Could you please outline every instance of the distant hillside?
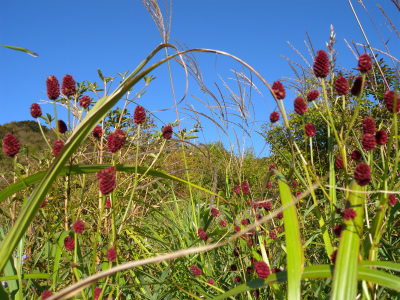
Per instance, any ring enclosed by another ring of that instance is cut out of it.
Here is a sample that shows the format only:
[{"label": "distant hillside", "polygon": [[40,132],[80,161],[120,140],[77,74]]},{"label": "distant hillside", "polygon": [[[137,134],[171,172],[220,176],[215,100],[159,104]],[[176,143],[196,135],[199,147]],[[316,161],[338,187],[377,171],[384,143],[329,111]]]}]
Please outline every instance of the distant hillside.
[{"label": "distant hillside", "polygon": [[[35,121],[20,121],[18,122],[13,122],[0,125],[0,142],[1,146],[0,157],[0,189],[3,189],[7,184],[6,180],[9,182],[13,180],[10,172],[14,169],[12,159],[4,154],[2,147],[4,136],[8,133],[13,133],[19,141],[20,147],[20,151],[18,155],[18,162],[25,166],[29,164],[34,164],[38,161],[34,157],[40,158],[43,157],[49,153],[48,147],[40,131],[39,124]],[[42,129],[50,143],[52,145],[57,136],[54,131],[42,125]]]}]

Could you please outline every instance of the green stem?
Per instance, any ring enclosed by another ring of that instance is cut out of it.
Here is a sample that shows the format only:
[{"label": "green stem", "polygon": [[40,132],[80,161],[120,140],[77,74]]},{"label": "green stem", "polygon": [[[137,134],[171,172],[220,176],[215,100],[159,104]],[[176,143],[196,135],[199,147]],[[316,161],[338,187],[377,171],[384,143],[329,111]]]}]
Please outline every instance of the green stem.
[{"label": "green stem", "polygon": [[52,150],[52,148],[49,143],[44,134],[42,127],[40,123],[39,118],[37,118],[38,124],[43,137],[47,144],[50,150],[51,152]]},{"label": "green stem", "polygon": [[54,105],[55,121],[56,125],[56,129],[57,139],[60,139],[59,129],[57,115],[56,102],[54,99],[53,103]]}]

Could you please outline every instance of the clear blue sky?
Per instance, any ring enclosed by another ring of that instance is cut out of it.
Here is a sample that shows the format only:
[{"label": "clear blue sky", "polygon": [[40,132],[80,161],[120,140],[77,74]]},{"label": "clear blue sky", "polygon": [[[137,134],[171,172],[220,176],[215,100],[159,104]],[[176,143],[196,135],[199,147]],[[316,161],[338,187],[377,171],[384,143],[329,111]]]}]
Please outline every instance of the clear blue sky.
[{"label": "clear blue sky", "polygon": [[[65,74],[72,74],[76,81],[99,81],[96,69],[101,68],[104,75],[111,76],[133,69],[162,41],[159,33],[150,15],[140,0],[123,1],[119,0],[109,1],[42,1],[4,1],[0,2],[0,44],[25,47],[39,54],[38,59],[23,53],[0,47],[0,123],[32,119],[28,110],[32,103],[47,99],[45,82],[48,75],[55,75],[60,81]],[[315,50],[326,49],[325,43],[329,41],[330,25],[334,26],[337,41],[338,59],[339,64],[348,69],[355,67],[357,62],[343,40],[365,43],[362,35],[347,1],[293,1],[229,0],[173,0],[171,42],[177,41],[191,48],[206,48],[222,50],[239,57],[254,67],[270,83],[283,77],[293,78],[294,74],[281,54],[304,66],[306,65],[294,50],[288,45],[288,41],[294,46],[312,63],[304,42],[307,38],[305,31],[309,33]],[[223,85],[218,75],[233,88],[231,69],[241,70],[241,66],[231,59],[211,54],[196,54],[207,86],[218,95],[213,82]],[[158,78],[153,81],[144,97],[138,103],[152,112],[173,106],[173,101],[167,67],[163,66],[152,74]],[[390,1],[364,1],[385,41],[391,37],[388,45],[393,55],[399,57],[400,44],[398,38],[390,31],[386,20],[375,4],[380,4],[399,30],[400,26],[400,13]],[[384,51],[384,46],[363,8],[357,1],[352,1],[372,45]],[[255,122],[260,127],[262,122],[268,120],[271,111],[262,98],[254,95]],[[189,78],[189,94],[185,100],[200,112],[207,112],[190,94],[205,100],[194,80]],[[175,64],[172,69],[177,98],[183,96],[185,79],[183,70]],[[219,139],[214,126],[207,119],[202,119],[205,133],[199,140],[201,142]],[[270,107],[276,107],[268,91],[258,80],[254,80]],[[156,113],[165,123],[176,120],[175,111]],[[253,131],[252,136],[256,151],[260,151],[264,142]],[[285,101],[286,108],[291,109],[294,95],[289,93]],[[42,106],[43,111],[53,114],[52,105]],[[164,3],[160,0],[160,5],[165,16]],[[246,137],[246,147],[251,145],[250,139]],[[66,118],[66,112],[60,112],[61,118]],[[161,53],[152,62],[163,58]],[[189,129],[193,128],[191,124],[184,124]],[[235,139],[234,134],[230,129],[231,137]],[[241,135],[240,130],[235,128],[236,132]],[[222,88],[224,95],[229,94]]]}]

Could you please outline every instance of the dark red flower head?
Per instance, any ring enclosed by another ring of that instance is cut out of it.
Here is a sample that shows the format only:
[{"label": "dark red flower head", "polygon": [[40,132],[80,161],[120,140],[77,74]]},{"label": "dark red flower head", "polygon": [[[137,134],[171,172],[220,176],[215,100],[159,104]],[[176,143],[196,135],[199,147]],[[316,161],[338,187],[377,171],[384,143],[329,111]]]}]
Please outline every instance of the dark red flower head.
[{"label": "dark red flower head", "polygon": [[295,195],[297,197],[299,197],[302,193],[302,191],[297,191]]},{"label": "dark red flower head", "polygon": [[243,192],[243,194],[248,194],[250,193],[250,189],[249,185],[247,181],[243,181],[241,184],[241,188]]},{"label": "dark red flower head", "polygon": [[343,169],[344,165],[343,167],[343,161],[341,156],[339,156],[338,158],[337,156],[336,162],[335,164],[338,169]]},{"label": "dark red flower head", "polygon": [[211,209],[211,213],[216,219],[220,214],[220,213],[217,208],[213,208]]},{"label": "dark red flower head", "polygon": [[40,206],[40,208],[41,208],[45,207],[47,202],[45,201],[47,200],[43,200]]},{"label": "dark red flower head", "polygon": [[[359,96],[363,88],[362,85],[363,78],[361,77],[357,77],[354,81],[353,85],[351,89],[351,94],[354,96]],[[364,86],[365,88],[365,83]]]},{"label": "dark red flower head", "polygon": [[263,207],[264,209],[268,211],[272,210],[272,203],[269,201],[263,201],[265,202],[261,202],[259,205],[259,207]]},{"label": "dark red flower head", "polygon": [[274,164],[270,164],[269,169],[270,172],[272,169],[276,169],[276,165]]},{"label": "dark red flower head", "polygon": [[82,233],[84,231],[85,227],[85,223],[81,220],[76,220],[78,221],[74,222],[73,227],[73,231],[76,233]]},{"label": "dark red flower head", "polygon": [[248,268],[247,266],[247,270],[246,268],[248,274],[252,274],[253,273],[253,269],[250,265]]},{"label": "dark red flower head", "polygon": [[354,161],[359,161],[362,157],[362,155],[360,151],[356,150],[354,150],[351,154],[351,159]]},{"label": "dark red flower head", "polygon": [[64,142],[61,140],[55,140],[54,144],[53,145],[53,153],[54,157],[57,157],[59,153],[60,153],[64,146]]},{"label": "dark red flower head", "polygon": [[60,93],[59,83],[57,79],[54,75],[50,75],[47,79],[46,82],[48,99],[55,100],[59,97]]},{"label": "dark red flower head", "polygon": [[67,236],[64,240],[64,248],[65,246],[66,250],[71,251],[74,249],[75,245],[74,237],[73,239],[71,236]]},{"label": "dark red flower head", "polygon": [[67,132],[67,127],[66,123],[62,120],[58,120],[58,129],[61,134],[65,134],[63,133]]},{"label": "dark red flower head", "polygon": [[231,271],[237,271],[237,266],[234,264],[230,266]]},{"label": "dark red flower head", "polygon": [[235,276],[234,281],[237,283],[241,282],[241,278],[239,276]]},{"label": "dark red flower head", "polygon": [[319,94],[320,93],[316,90],[311,90],[313,91],[308,92],[307,96],[307,100],[310,102],[316,100],[318,98]]},{"label": "dark red flower head", "polygon": [[384,145],[386,144],[388,140],[388,136],[386,132],[387,131],[382,130],[378,130],[380,131],[377,131],[375,136],[376,140],[376,143],[379,145]]},{"label": "dark red flower head", "polygon": [[272,112],[270,116],[270,119],[271,123],[274,123],[278,121],[279,119],[279,113],[277,112]]},{"label": "dark red flower head", "polygon": [[365,164],[366,163],[362,163],[358,165],[357,166],[354,172],[354,177],[357,183],[361,186],[365,186],[369,184],[371,179],[371,173],[369,165]]},{"label": "dark red flower head", "polygon": [[99,188],[101,192],[105,195],[110,193],[114,190],[115,186],[115,175],[114,168],[112,165],[111,167],[103,169],[97,173],[97,177],[99,181]]},{"label": "dark red flower head", "polygon": [[96,287],[94,291],[94,299],[97,300],[98,300],[101,294],[102,290],[101,288],[97,287]]},{"label": "dark red flower head", "polygon": [[294,109],[299,115],[303,115],[306,111],[307,110],[307,106],[303,98],[299,97],[297,97],[294,101]]},{"label": "dark red flower head", "polygon": [[389,200],[388,202],[390,206],[394,206],[396,204],[397,200],[396,196],[394,194],[390,194],[388,198]]},{"label": "dark red flower head", "polygon": [[340,237],[342,231],[343,225],[341,224],[339,225],[334,226],[333,231],[336,236]]},{"label": "dark red flower head", "polygon": [[336,250],[332,252],[331,256],[331,260],[333,264],[335,264],[337,255],[337,250]]},{"label": "dark red flower head", "polygon": [[85,109],[88,107],[89,107],[89,106],[91,102],[91,100],[89,96],[86,95],[82,97],[79,102],[79,105]]},{"label": "dark red flower head", "polygon": [[190,269],[193,274],[193,275],[197,276],[201,276],[202,272],[200,268],[195,265],[192,265],[190,268]]},{"label": "dark red flower head", "polygon": [[49,290],[44,290],[41,294],[41,300],[44,300],[48,298],[53,295],[53,292]]},{"label": "dark red flower head", "polygon": [[64,76],[62,82],[62,86],[61,90],[64,95],[68,97],[69,96],[73,96],[75,93],[75,81],[72,75],[67,74],[67,75]]},{"label": "dark red flower head", "polygon": [[283,219],[283,212],[280,212],[279,214],[278,212],[277,219]]},{"label": "dark red flower head", "polygon": [[220,223],[221,226],[226,227],[228,223],[226,220],[221,220]]},{"label": "dark red flower head", "polygon": [[234,185],[233,188],[234,193],[238,194],[238,196],[241,192],[241,188],[237,185]]},{"label": "dark red flower head", "polygon": [[206,232],[204,232],[203,228],[200,227],[198,230],[198,234],[200,238],[204,241],[208,240],[207,239],[207,235]]},{"label": "dark red flower head", "polygon": [[124,131],[120,129],[118,129],[114,131],[116,132],[110,134],[107,139],[107,145],[110,151],[110,152],[114,153],[121,149],[125,145],[126,139],[126,137]]},{"label": "dark red flower head", "polygon": [[317,55],[314,60],[314,65],[313,67],[315,76],[321,78],[326,78],[329,73],[330,64],[329,59],[327,53],[323,50],[319,50],[318,52],[317,50]]},{"label": "dark red flower head", "polygon": [[134,111],[134,121],[138,124],[143,124],[146,118],[146,114],[145,109],[141,106],[137,106]]},{"label": "dark red flower head", "polygon": [[345,209],[343,213],[343,217],[347,220],[351,220],[355,218],[356,217],[356,213],[355,210],[354,210],[350,208],[346,209]]},{"label": "dark red flower head", "polygon": [[286,95],[285,89],[281,82],[279,81],[275,81],[272,86],[272,89],[277,99],[284,99]]},{"label": "dark red flower head", "polygon": [[269,231],[269,237],[273,240],[275,240],[277,238],[277,234],[273,231]]},{"label": "dark red flower head", "polygon": [[374,149],[376,145],[376,140],[374,136],[375,135],[369,134],[364,134],[364,135],[361,142],[365,150],[369,151]]},{"label": "dark red flower head", "polygon": [[207,282],[208,284],[213,285],[214,285],[214,281],[211,279],[210,278]]},{"label": "dark red flower head", "polygon": [[30,112],[32,117],[34,118],[38,118],[42,116],[42,111],[40,105],[37,103],[33,103],[30,108]]},{"label": "dark red flower head", "polygon": [[336,79],[335,83],[335,87],[337,94],[341,96],[341,95],[345,95],[347,94],[349,89],[349,85],[347,79],[343,77],[340,77]]},{"label": "dark red flower head", "polygon": [[242,221],[241,219],[241,224],[244,225],[249,225],[250,224],[250,220],[248,219],[243,219]]},{"label": "dark red flower head", "polygon": [[117,253],[115,249],[114,248],[110,248],[110,250],[109,248],[106,254],[106,257],[108,261],[115,261],[117,257]]},{"label": "dark red flower head", "polygon": [[97,125],[92,132],[93,136],[94,137],[98,139],[100,139],[101,138],[103,133],[102,131],[102,127],[98,125]]},{"label": "dark red flower head", "polygon": [[12,157],[16,155],[19,151],[19,143],[16,137],[11,133],[7,133],[4,137],[3,142],[3,150],[6,155],[10,157]]},{"label": "dark red flower head", "polygon": [[234,229],[235,233],[237,233],[241,231],[241,227],[237,225],[233,227],[235,228]]},{"label": "dark red flower head", "polygon": [[263,261],[257,261],[259,262],[255,263],[255,269],[258,276],[262,279],[268,278],[269,274],[270,274],[270,270],[267,264]]},{"label": "dark red flower head", "polygon": [[258,298],[259,296],[259,290],[257,289],[256,291],[255,289],[253,293],[254,297]]},{"label": "dark red flower head", "polygon": [[296,189],[297,187],[298,186],[296,181],[294,180],[292,180],[292,185],[293,189]]},{"label": "dark red flower head", "polygon": [[111,208],[111,200],[112,199],[108,198],[106,200],[105,206],[107,209]]},{"label": "dark red flower head", "polygon": [[372,61],[370,55],[366,53],[364,53],[359,57],[358,64],[358,69],[362,74],[370,72],[372,69]]},{"label": "dark red flower head", "polygon": [[363,123],[362,125],[364,134],[374,134],[375,132],[375,124],[374,120],[370,117],[366,117],[363,121]]},{"label": "dark red flower head", "polygon": [[315,127],[313,123],[309,123],[305,125],[305,131],[307,136],[310,137],[314,136],[316,132]]},{"label": "dark red flower head", "polygon": [[[392,113],[394,112],[394,98],[396,94],[394,91],[386,91],[384,95],[384,101],[387,109]],[[396,110],[397,114],[400,110],[400,94],[398,91],[397,93]]]},{"label": "dark red flower head", "polygon": [[162,134],[165,139],[171,139],[173,132],[173,127],[170,125],[166,125],[163,129]]}]

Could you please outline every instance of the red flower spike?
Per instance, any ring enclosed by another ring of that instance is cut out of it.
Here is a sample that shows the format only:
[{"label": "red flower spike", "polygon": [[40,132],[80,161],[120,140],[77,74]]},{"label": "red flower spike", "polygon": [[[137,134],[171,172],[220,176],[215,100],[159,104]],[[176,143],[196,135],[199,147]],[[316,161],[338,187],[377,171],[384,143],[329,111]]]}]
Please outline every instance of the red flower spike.
[{"label": "red flower spike", "polygon": [[375,123],[373,119],[369,117],[367,117],[363,120],[363,124],[362,125],[364,134],[374,134],[375,132]]},{"label": "red flower spike", "polygon": [[53,153],[54,157],[57,157],[59,153],[60,153],[64,146],[64,142],[61,140],[55,140],[54,144],[53,145]]},{"label": "red flower spike", "polygon": [[299,115],[303,115],[307,110],[307,106],[303,98],[299,97],[297,97],[294,101],[294,109]]},{"label": "red flower spike", "polygon": [[19,151],[20,147],[19,148],[19,143],[16,137],[11,133],[7,133],[4,137],[3,142],[3,150],[6,155],[10,157],[14,157]]},{"label": "red flower spike", "polygon": [[274,169],[276,169],[276,165],[274,164],[270,164],[269,168],[269,172],[270,171]]},{"label": "red flower spike", "polygon": [[388,136],[386,132],[387,131],[382,130],[378,130],[380,131],[377,131],[375,135],[376,143],[379,145],[384,145],[386,144],[388,140]]},{"label": "red flower spike", "polygon": [[345,218],[347,220],[351,220],[355,218],[356,217],[356,213],[355,210],[354,210],[350,208],[346,209],[345,209],[343,213],[343,218]]},{"label": "red flower spike", "polygon": [[85,109],[88,108],[91,102],[91,100],[89,96],[86,95],[82,97],[79,102],[79,105]]},{"label": "red flower spike", "polygon": [[97,287],[96,287],[94,291],[94,299],[97,300],[98,300],[101,294],[102,290],[101,288]]},{"label": "red flower spike", "polygon": [[343,77],[340,77],[336,79],[335,83],[335,87],[337,94],[341,96],[341,95],[345,95],[347,94],[349,89],[349,85],[347,79]]},{"label": "red flower spike", "polygon": [[267,264],[263,261],[258,261],[255,265],[255,269],[257,273],[258,276],[262,279],[268,278],[269,274],[270,274],[270,270]]},{"label": "red flower spike", "polygon": [[117,253],[115,249],[114,248],[110,248],[110,250],[109,248],[106,254],[106,257],[108,261],[115,261],[117,257]]},{"label": "red flower spike", "polygon": [[231,271],[237,271],[237,266],[233,264],[233,265],[230,266]]},{"label": "red flower spike", "polygon": [[272,112],[270,116],[270,122],[273,123],[277,122],[279,120],[279,116],[280,116],[278,112]]},{"label": "red flower spike", "polygon": [[335,164],[338,169],[343,169],[344,165],[343,167],[343,161],[341,156],[339,156],[338,158],[337,156],[336,162]]},{"label": "red flower spike", "polygon": [[241,184],[241,188],[243,192],[244,195],[245,193],[245,195],[250,193],[250,189],[249,185],[247,181],[243,181]]},{"label": "red flower spike", "polygon": [[220,224],[222,227],[226,227],[228,223],[226,220],[222,220],[221,219]]},{"label": "red flower spike", "polygon": [[314,60],[314,65],[313,67],[315,76],[321,78],[326,78],[329,73],[330,64],[329,59],[327,53],[323,50],[319,50],[318,52],[317,50],[317,55]]},{"label": "red flower spike", "polygon": [[75,81],[72,75],[70,75],[68,74],[64,76],[62,82],[62,86],[61,90],[64,95],[68,97],[71,96],[73,96],[75,93]]},{"label": "red flower spike", "polygon": [[59,133],[63,134],[68,131],[66,123],[62,120],[58,120],[58,127]]},{"label": "red flower spike", "polygon": [[47,91],[48,98],[51,100],[55,100],[59,97],[60,93],[59,83],[57,79],[54,75],[50,75],[47,79],[46,81]]},{"label": "red flower spike", "polygon": [[286,95],[285,89],[281,82],[279,81],[275,81],[272,86],[272,89],[277,99],[284,99]]},{"label": "red flower spike", "polygon": [[273,240],[275,240],[277,238],[277,234],[273,231],[269,231],[269,237]]},{"label": "red flower spike", "polygon": [[47,202],[45,201],[47,200],[43,200],[40,206],[40,208],[46,207],[45,206]]},{"label": "red flower spike", "polygon": [[256,219],[258,220],[262,218],[263,217],[259,214],[256,214]]},{"label": "red flower spike", "polygon": [[214,281],[211,279],[210,279],[206,282],[209,284],[214,286]]},{"label": "red flower spike", "polygon": [[171,139],[173,133],[173,129],[171,125],[166,125],[163,129],[162,134],[165,139]]},{"label": "red flower spike", "polygon": [[338,225],[334,226],[333,231],[336,236],[340,237],[342,230],[343,227],[341,223],[340,225]]},{"label": "red flower spike", "polygon": [[48,298],[53,295],[53,292],[49,290],[44,290],[41,294],[41,298],[39,299],[44,300]]},{"label": "red flower spike", "polygon": [[272,210],[272,203],[269,201],[265,201],[261,203],[260,202],[260,207],[262,207],[266,210],[268,211]]},{"label": "red flower spike", "polygon": [[214,208],[211,209],[211,214],[216,218],[220,215],[220,211],[219,213],[218,209]]},{"label": "red flower spike", "polygon": [[134,111],[134,119],[135,123],[140,124],[144,123],[144,122],[146,118],[146,114],[145,109],[141,106],[137,106]]},{"label": "red flower spike", "polygon": [[369,151],[374,149],[376,145],[376,141],[375,137],[371,134],[365,134],[362,138],[361,144],[362,144],[365,150]]},{"label": "red flower spike", "polygon": [[397,200],[396,196],[394,194],[390,194],[388,198],[389,200],[388,202],[390,206],[394,206],[396,204]]},{"label": "red flower spike", "polygon": [[75,245],[74,237],[73,239],[71,236],[67,236],[64,240],[64,247],[65,247],[67,251],[72,251],[74,249]]},{"label": "red flower spike", "polygon": [[190,269],[193,274],[193,275],[197,276],[201,276],[202,272],[200,268],[195,265],[192,265],[190,268]]},{"label": "red flower spike", "polygon": [[359,57],[358,64],[358,69],[362,74],[370,72],[372,69],[372,61],[370,55],[366,53],[364,53]]},{"label": "red flower spike", "polygon": [[33,103],[30,108],[30,113],[33,118],[38,118],[42,116],[42,111],[40,105],[37,103]]},{"label": "red flower spike", "polygon": [[254,296],[254,297],[258,298],[259,296],[259,290],[254,290],[253,294]]},{"label": "red flower spike", "polygon": [[240,226],[236,225],[234,228],[235,233],[237,233],[241,231],[241,230]]},{"label": "red flower spike", "polygon": [[[393,91],[386,91],[384,95],[384,100],[387,110],[392,113],[394,112],[394,98],[396,93]],[[400,110],[400,93],[398,92],[397,92],[396,111],[397,114]]]},{"label": "red flower spike", "polygon": [[[363,88],[362,87],[362,77],[358,77],[354,80],[353,87],[351,89],[351,94],[354,96],[359,96]],[[365,88],[365,83],[364,86]]]},{"label": "red flower spike", "polygon": [[245,219],[241,221],[241,224],[244,225],[249,225],[250,224],[250,220],[249,219]]},{"label": "red flower spike", "polygon": [[333,264],[335,264],[337,255],[337,250],[333,251],[335,252],[332,252],[331,256],[331,260]]},{"label": "red flower spike", "polygon": [[241,193],[241,189],[238,185],[234,185],[233,188],[234,193],[239,195]]},{"label": "red flower spike", "polygon": [[362,155],[360,151],[356,150],[354,150],[351,154],[351,159],[354,161],[359,161],[362,157]]},{"label": "red flower spike", "polygon": [[114,133],[110,134],[107,139],[107,145],[110,151],[110,152],[114,153],[121,149],[125,145],[126,139],[126,137],[124,131],[120,129],[116,129]]},{"label": "red flower spike", "polygon": [[369,184],[371,179],[371,173],[370,168],[367,164],[363,163],[360,163],[356,168],[354,172],[354,177],[357,183],[361,186],[365,186]]},{"label": "red flower spike", "polygon": [[297,187],[298,186],[296,181],[294,180],[292,180],[292,184],[291,182],[293,189],[296,189]]},{"label": "red flower spike", "polygon": [[271,273],[273,274],[281,272],[282,270],[278,268],[273,268],[275,269],[272,269]]},{"label": "red flower spike", "polygon": [[76,233],[82,233],[84,231],[85,227],[85,223],[81,220],[76,220],[78,221],[74,222],[73,227],[73,231]]},{"label": "red flower spike", "polygon": [[94,137],[98,139],[100,139],[102,136],[103,135],[102,128],[101,126],[97,125],[92,132],[93,136]]},{"label": "red flower spike", "polygon": [[203,228],[200,227],[198,230],[198,234],[200,238],[204,241],[208,240],[207,239],[207,235],[206,232],[204,232]]},{"label": "red flower spike", "polygon": [[277,215],[277,219],[283,219],[283,212],[281,212]]},{"label": "red flower spike", "polygon": [[313,101],[317,99],[319,95],[319,92],[317,90],[313,90],[309,92],[308,91],[307,97],[307,101],[309,102]]},{"label": "red flower spike", "polygon": [[299,197],[302,193],[302,191],[297,191],[295,195],[297,197]]},{"label": "red flower spike", "polygon": [[266,187],[268,189],[270,189],[272,187],[272,183],[269,181]]},{"label": "red flower spike", "polygon": [[99,188],[101,192],[105,195],[110,193],[114,190],[115,186],[115,175],[114,168],[112,165],[111,167],[103,169],[97,173],[97,177],[99,181]]},{"label": "red flower spike", "polygon": [[239,276],[235,276],[234,281],[237,283],[241,282],[241,278]]},{"label": "red flower spike", "polygon": [[110,198],[107,198],[106,201],[105,206],[107,209],[111,208],[111,202]]},{"label": "red flower spike", "polygon": [[307,137],[311,137],[315,135],[316,132],[315,127],[313,123],[309,123],[305,125],[305,130]]}]

